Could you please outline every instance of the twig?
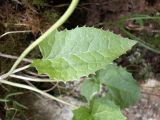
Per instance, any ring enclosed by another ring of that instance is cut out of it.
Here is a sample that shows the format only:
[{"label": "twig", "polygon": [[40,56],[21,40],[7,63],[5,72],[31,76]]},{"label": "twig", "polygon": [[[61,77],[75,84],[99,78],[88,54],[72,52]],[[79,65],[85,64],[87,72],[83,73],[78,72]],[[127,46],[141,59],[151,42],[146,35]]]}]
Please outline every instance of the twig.
[{"label": "twig", "polygon": [[78,108],[77,107],[72,105],[72,104],[66,102],[51,95],[47,93],[46,93],[43,91],[39,89],[26,85],[22,84],[9,81],[5,80],[2,80],[1,78],[0,83],[1,83],[16,87],[25,89],[33,91],[38,93],[44,96],[54,100],[56,101],[64,104],[70,106],[74,108]]},{"label": "twig", "polygon": [[29,81],[25,81],[28,85],[32,87],[36,88],[38,88],[34,85]]},{"label": "twig", "polygon": [[30,67],[31,67],[30,63],[29,65],[27,65],[23,67],[18,68],[13,71],[13,74],[21,71],[29,68]]},{"label": "twig", "polygon": [[[13,74],[24,70],[29,68],[30,67],[32,66],[30,64],[23,67],[21,67],[19,68],[14,70],[13,73]],[[2,76],[4,75],[0,76],[0,80],[4,77]]]},{"label": "twig", "polygon": [[26,76],[28,77],[26,77],[18,75],[13,74],[9,76],[11,77],[23,80],[27,81],[38,82],[58,82],[53,80],[47,79],[40,79],[33,77]]},{"label": "twig", "polygon": [[27,31],[10,31],[5,33],[0,36],[0,39],[5,36],[9,34],[24,33],[28,33],[33,31],[29,30],[25,30]]},{"label": "twig", "polygon": [[[0,57],[2,57],[12,59],[18,59],[18,57],[16,56],[5,54],[0,52]],[[32,63],[32,60],[27,58],[24,58],[23,61],[25,62]]]},{"label": "twig", "polygon": [[42,75],[35,73],[31,71],[26,70],[25,72],[28,76],[29,73],[29,75],[38,77],[45,78],[49,76],[43,74]]},{"label": "twig", "polygon": [[58,84],[58,82],[50,88],[46,90],[42,90],[45,92],[48,92],[56,88]]},{"label": "twig", "polygon": [[[31,83],[32,82],[53,82],[51,83],[56,82],[54,80],[46,79],[40,79],[32,77],[27,77],[29,76],[26,77],[12,74],[12,75],[9,76],[11,77],[23,80],[29,85],[33,87],[38,88]],[[46,90],[42,90],[45,92],[48,92],[52,90],[57,86],[58,82],[57,81],[56,85],[55,85],[50,88]]]},{"label": "twig", "polygon": [[[34,88],[39,89],[29,81],[23,81],[25,82],[30,86]],[[35,94],[37,97],[42,98],[39,94]]]}]

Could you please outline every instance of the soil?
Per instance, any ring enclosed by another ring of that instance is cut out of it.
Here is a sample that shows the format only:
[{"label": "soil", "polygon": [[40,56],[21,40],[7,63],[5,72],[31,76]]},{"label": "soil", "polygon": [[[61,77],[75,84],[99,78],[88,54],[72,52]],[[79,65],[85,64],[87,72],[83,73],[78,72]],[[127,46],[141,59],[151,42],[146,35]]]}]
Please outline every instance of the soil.
[{"label": "soil", "polygon": [[[44,4],[37,3],[33,5],[32,0],[11,0],[13,1],[5,0],[0,0],[0,11],[4,11],[0,15],[0,35],[8,31],[25,30],[29,30],[31,31],[26,33],[20,34],[14,34],[8,35],[0,39],[0,53],[18,56],[27,46],[45,31],[59,18],[61,14],[65,11],[69,4],[69,0],[60,0],[56,1],[52,0],[43,0],[48,4]],[[142,98],[136,105],[129,108],[124,111],[124,114],[127,116],[128,120],[160,120],[160,83],[158,82],[160,79],[160,54],[154,51],[146,49],[140,45],[138,45],[125,55],[115,61],[119,64],[127,68],[133,75],[141,85]],[[77,8],[73,14],[69,19],[60,29],[66,28],[71,29],[77,26],[94,26],[98,28],[102,28],[105,30],[109,29],[114,32],[122,35],[126,37],[130,37],[124,32],[122,30],[119,25],[120,20],[127,16],[138,15],[148,15],[152,16],[159,15],[160,11],[160,0],[81,0]],[[71,109],[56,102],[51,101],[41,96],[38,96],[33,93],[26,93],[26,91],[21,90],[25,95],[21,95],[13,99],[28,107],[29,110],[22,109],[16,106],[16,108],[18,111],[15,115],[14,120],[28,119],[29,120],[71,120],[72,115],[71,113]],[[153,49],[160,50],[160,46],[157,45],[160,43],[160,21],[145,21],[144,26],[145,29],[138,30],[142,27],[134,21],[129,21],[125,20],[123,27],[136,36],[141,38],[144,41],[150,44]],[[11,66],[14,60],[0,56],[0,74],[5,73]],[[0,102],[0,119],[5,120],[3,119],[9,120],[13,117],[14,111],[7,110],[5,104]],[[0,98],[3,98],[12,91],[17,91],[17,89],[6,86],[0,86]],[[75,98],[79,95],[76,93],[72,96],[63,96],[63,100],[64,99],[77,105],[84,104],[81,100]],[[41,56],[37,48],[27,57],[30,59]],[[45,89],[51,86],[50,84],[40,85],[42,84],[33,84],[39,87]],[[54,94],[60,89],[56,88],[49,93]],[[11,101],[10,106],[15,107]],[[66,87],[64,84],[59,87]],[[26,64],[26,62],[23,62],[22,65]],[[10,115],[6,118],[6,114]],[[156,42],[152,43],[157,39]],[[148,79],[153,78],[155,79]]]}]

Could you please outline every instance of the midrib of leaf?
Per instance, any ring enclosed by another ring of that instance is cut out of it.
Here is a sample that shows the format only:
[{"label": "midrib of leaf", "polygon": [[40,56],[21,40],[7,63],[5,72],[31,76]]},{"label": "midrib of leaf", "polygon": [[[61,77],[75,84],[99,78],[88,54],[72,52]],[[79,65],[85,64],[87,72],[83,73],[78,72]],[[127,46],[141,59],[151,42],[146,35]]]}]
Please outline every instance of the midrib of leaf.
[{"label": "midrib of leaf", "polygon": [[[69,66],[63,68],[67,71],[67,69],[69,69],[72,65],[72,67],[75,71],[76,69],[73,68],[76,67],[84,65],[87,66],[89,64],[98,64],[96,65],[100,64],[102,65],[98,68],[103,68],[104,64],[106,64],[107,61],[110,61],[111,64],[112,60],[111,58],[113,58],[113,57],[113,56],[109,55],[111,56],[105,56],[96,51],[93,51],[96,53],[97,53],[103,57],[105,57],[103,59],[106,59],[106,61],[104,60],[104,62],[103,63],[101,59],[97,60],[97,58],[95,62],[94,59],[92,62],[90,61],[85,60],[78,56],[81,56],[82,54],[93,53],[93,52],[85,52],[78,55],[72,54],[69,55],[71,56],[68,55],[60,57],[59,58],[60,58],[64,60],[64,61],[68,63]],[[81,63],[77,64],[73,64],[69,62],[70,61],[66,59],[73,56],[76,56],[78,59],[82,61]],[[48,59],[44,59],[42,60],[47,60],[51,62],[57,59],[58,59],[58,56],[57,58],[52,59],[52,58]],[[116,57],[114,57],[114,58],[116,59]]]},{"label": "midrib of leaf", "polygon": [[[73,53],[75,54],[70,53],[68,54],[69,53],[58,55],[52,58],[53,57],[49,58],[42,58],[45,60],[53,60],[57,58],[67,58],[73,55],[74,56],[82,56],[80,55],[84,54],[97,53],[102,56],[106,58],[111,58],[112,56],[111,55],[107,56],[103,55],[98,51],[94,50],[95,51],[90,51],[89,53],[89,51],[77,53],[78,54]],[[105,51],[103,52],[107,51],[110,55],[111,51],[107,50],[109,49],[104,50],[106,49],[100,51]],[[112,52],[115,51],[117,50],[114,50],[116,49],[112,50]],[[87,62],[86,60],[85,62]],[[113,55],[114,55],[114,54],[113,53]],[[116,57],[116,54],[115,55]]]}]

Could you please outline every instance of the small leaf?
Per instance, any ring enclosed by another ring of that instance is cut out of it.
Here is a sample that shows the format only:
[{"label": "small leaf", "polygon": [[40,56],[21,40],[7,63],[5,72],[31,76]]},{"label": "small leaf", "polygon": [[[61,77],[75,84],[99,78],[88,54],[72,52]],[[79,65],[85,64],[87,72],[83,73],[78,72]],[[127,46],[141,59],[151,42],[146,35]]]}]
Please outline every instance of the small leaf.
[{"label": "small leaf", "polygon": [[91,102],[89,108],[85,107],[80,107],[79,109],[75,110],[74,111],[74,115],[73,120],[126,120],[126,119],[121,112],[119,107],[114,104],[115,103],[109,100],[103,100],[101,97],[100,99],[96,99]]},{"label": "small leaf", "polygon": [[68,81],[69,80],[79,79],[80,77],[88,75],[94,72],[103,68],[121,55],[125,53],[134,45],[136,44],[136,42],[122,37],[118,35],[113,34],[112,32],[106,31],[99,29],[87,27],[82,27],[80,28],[76,28],[72,30],[65,30],[60,32],[56,31],[55,31],[46,38],[40,45],[40,49],[43,56],[43,60],[34,60],[33,62],[33,66],[35,66],[39,73],[48,74],[51,79],[62,80]]},{"label": "small leaf", "polygon": [[84,80],[81,86],[80,91],[81,95],[85,96],[85,97],[88,101],[92,99],[92,98],[96,93],[100,91],[100,85],[99,81],[95,80],[97,79],[92,78],[90,79]]},{"label": "small leaf", "polygon": [[86,107],[83,106],[73,111],[74,116],[73,119],[74,120],[94,120],[93,117],[92,115],[91,117],[91,113],[90,109],[89,109]]},{"label": "small leaf", "polygon": [[125,69],[114,64],[110,64],[109,66],[108,64],[106,68],[101,70],[98,72],[97,73],[97,80],[98,78],[101,82],[102,83],[106,84],[109,91],[107,94],[106,98],[114,101],[114,102],[122,108],[127,107],[130,105],[132,105],[138,101],[140,97],[140,91],[139,87],[137,83],[134,79],[131,74],[126,71]]}]

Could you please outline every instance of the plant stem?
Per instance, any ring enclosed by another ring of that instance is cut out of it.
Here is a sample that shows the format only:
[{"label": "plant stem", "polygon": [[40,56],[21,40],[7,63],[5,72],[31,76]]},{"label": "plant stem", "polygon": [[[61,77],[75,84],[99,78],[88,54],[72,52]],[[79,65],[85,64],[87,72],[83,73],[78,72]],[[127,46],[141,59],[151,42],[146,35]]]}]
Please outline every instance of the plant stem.
[{"label": "plant stem", "polygon": [[[22,71],[29,68],[30,66],[31,68],[31,64],[27,65],[16,69],[12,72],[13,73],[9,75],[11,75],[18,72]],[[3,74],[5,75],[0,76],[0,81],[3,77],[4,79],[6,74]]]},{"label": "plant stem", "polygon": [[46,39],[46,37],[50,35],[50,34],[64,23],[69,17],[72,13],[76,7],[79,1],[80,0],[72,0],[72,1],[69,7],[59,20],[49,29],[43,34],[34,42],[27,48],[24,50],[24,51],[16,61],[12,67],[9,71],[9,72],[2,76],[1,76],[0,80],[1,79],[7,78],[11,73],[12,75],[12,73],[23,59],[27,54],[41,42]]},{"label": "plant stem", "polygon": [[58,82],[50,79],[41,79],[33,77],[27,77],[29,76],[26,77],[18,75],[12,74],[11,73],[10,77],[20,79],[26,81],[39,82],[53,82],[51,83],[56,82]]},{"label": "plant stem", "polygon": [[[17,61],[18,57],[16,56],[5,54],[4,54],[0,52],[0,57],[2,57],[12,59],[16,59]],[[32,60],[30,59],[24,58],[23,61],[28,63],[32,63]]]},{"label": "plant stem", "polygon": [[30,90],[38,93],[42,95],[47,97],[56,101],[64,104],[70,106],[74,108],[78,108],[75,106],[71,105],[71,104],[57,98],[43,91],[36,88],[30,86],[17,83],[8,81],[6,80],[2,80],[1,78],[0,83],[1,83],[16,87],[17,87]]},{"label": "plant stem", "polygon": [[18,68],[16,69],[12,72],[13,74],[21,71],[27,69],[31,67],[31,64],[30,64],[28,65],[27,65],[23,67]]},{"label": "plant stem", "polygon": [[28,33],[33,31],[30,30],[27,30],[23,31],[13,31],[7,32],[1,35],[0,38],[0,39],[5,36],[9,34],[24,33]]}]

